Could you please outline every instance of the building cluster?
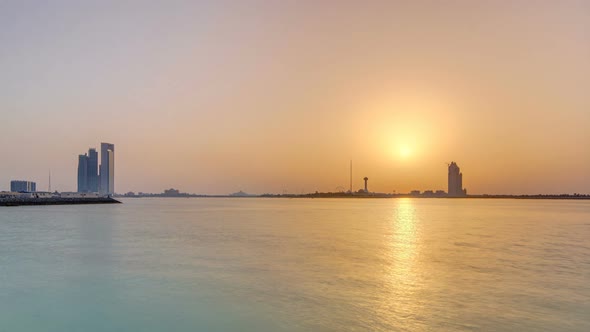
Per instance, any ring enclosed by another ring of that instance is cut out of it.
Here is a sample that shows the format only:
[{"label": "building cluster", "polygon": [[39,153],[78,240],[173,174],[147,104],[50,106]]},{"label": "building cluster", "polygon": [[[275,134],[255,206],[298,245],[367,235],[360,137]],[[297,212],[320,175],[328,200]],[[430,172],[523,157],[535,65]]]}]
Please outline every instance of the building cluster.
[{"label": "building cluster", "polygon": [[419,190],[414,190],[410,192],[411,197],[412,196],[429,197],[447,197],[447,193],[443,190],[435,190],[437,191],[431,190],[426,190],[422,192]]},{"label": "building cluster", "polygon": [[148,193],[140,192],[136,194],[136,193],[132,192],[128,192],[122,195],[124,197],[180,197],[205,197],[208,195],[203,195],[191,194],[183,192],[177,189],[172,188],[164,190],[162,193]]},{"label": "building cluster", "polygon": [[[98,197],[98,195],[114,195],[114,144],[106,143],[101,143],[100,160],[100,167],[99,164],[99,154],[95,148],[90,148],[88,152],[83,155],[79,155],[78,162],[77,192],[67,193],[60,193],[61,197]],[[58,192],[51,193],[51,173],[49,179],[48,192],[38,192],[36,183],[31,181],[17,180],[10,181],[10,192],[2,192],[4,196],[24,196],[31,193],[33,197],[49,196],[54,197]]]},{"label": "building cluster", "polygon": [[101,143],[100,156],[100,166],[98,162],[99,158],[98,152],[94,148],[90,148],[88,152],[82,155],[79,155],[78,162],[78,193],[99,193],[103,195],[112,195],[115,193],[114,188],[114,177],[115,173],[114,168],[114,150],[115,152],[114,144],[106,143]]},{"label": "building cluster", "polygon": [[414,190],[410,192],[410,196],[433,197],[463,197],[467,196],[467,191],[463,187],[463,182],[462,184],[463,176],[459,167],[456,162],[451,162],[448,167],[448,193],[443,190],[428,190],[421,192],[418,190]]},{"label": "building cluster", "polygon": [[[431,197],[467,197],[467,191],[463,187],[463,176],[457,163],[453,161],[449,164],[448,171],[448,192],[441,190],[428,190],[421,192],[418,190],[414,190],[410,192],[410,196]],[[364,189],[362,188],[355,192],[353,192],[353,183],[352,160],[350,163],[350,189],[347,193],[350,195],[360,194],[361,195],[376,195],[368,191],[368,177],[364,177]]]}]

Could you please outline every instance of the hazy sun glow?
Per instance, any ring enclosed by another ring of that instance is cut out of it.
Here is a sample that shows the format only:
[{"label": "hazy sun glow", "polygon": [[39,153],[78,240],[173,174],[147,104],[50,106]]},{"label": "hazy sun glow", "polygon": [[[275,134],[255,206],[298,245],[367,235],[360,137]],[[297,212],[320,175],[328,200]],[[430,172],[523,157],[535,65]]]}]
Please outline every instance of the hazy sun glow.
[{"label": "hazy sun glow", "polygon": [[401,145],[399,149],[399,154],[402,159],[405,159],[410,157],[412,153],[412,151],[410,147],[406,145]]}]

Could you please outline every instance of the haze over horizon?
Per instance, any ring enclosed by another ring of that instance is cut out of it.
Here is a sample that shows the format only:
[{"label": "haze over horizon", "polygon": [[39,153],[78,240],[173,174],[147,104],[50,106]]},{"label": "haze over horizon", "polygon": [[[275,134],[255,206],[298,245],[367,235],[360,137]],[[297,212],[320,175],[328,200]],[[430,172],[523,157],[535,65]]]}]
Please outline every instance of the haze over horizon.
[{"label": "haze over horizon", "polygon": [[383,1],[360,2],[320,1],[286,2],[98,1],[93,2],[55,1],[48,3],[21,1],[0,2],[0,128],[3,138],[0,142],[0,190],[8,190],[10,179],[36,180],[38,189],[46,189],[49,168],[52,173],[52,189],[76,191],[77,156],[105,141],[116,145],[116,192],[157,192],[173,187],[189,193],[222,194],[243,190],[250,193],[294,193],[348,189],[350,159],[354,162],[354,190],[361,188],[364,175],[369,178],[369,190],[380,192],[447,189],[446,162],[456,161],[461,168],[468,194],[519,194],[590,193],[590,1],[447,2]]}]

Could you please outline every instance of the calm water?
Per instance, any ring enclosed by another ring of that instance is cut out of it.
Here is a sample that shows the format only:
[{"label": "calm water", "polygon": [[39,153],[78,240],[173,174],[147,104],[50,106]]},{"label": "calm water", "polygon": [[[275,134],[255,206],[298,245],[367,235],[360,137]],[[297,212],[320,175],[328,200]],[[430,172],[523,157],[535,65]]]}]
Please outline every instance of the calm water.
[{"label": "calm water", "polygon": [[560,201],[405,199],[362,200],[296,199],[128,199],[121,205],[0,208],[0,331],[405,331],[590,331],[590,202]]}]

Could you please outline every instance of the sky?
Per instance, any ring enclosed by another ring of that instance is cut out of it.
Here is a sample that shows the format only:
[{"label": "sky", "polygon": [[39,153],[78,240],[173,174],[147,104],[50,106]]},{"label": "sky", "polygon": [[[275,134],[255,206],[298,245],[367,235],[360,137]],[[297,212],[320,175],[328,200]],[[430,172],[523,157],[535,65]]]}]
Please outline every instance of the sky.
[{"label": "sky", "polygon": [[172,187],[189,193],[224,194],[242,190],[252,193],[294,193],[343,190],[349,188],[349,164],[352,159],[354,190],[362,188],[362,177],[369,177],[369,191],[384,192],[447,189],[447,162],[456,161],[461,168],[467,193],[484,194],[590,193],[590,1],[188,1],[0,1],[0,190],[8,190],[10,179],[36,180],[39,189],[46,190],[50,168],[53,190],[76,191],[78,155],[103,142],[115,143],[115,191],[159,192]]}]

